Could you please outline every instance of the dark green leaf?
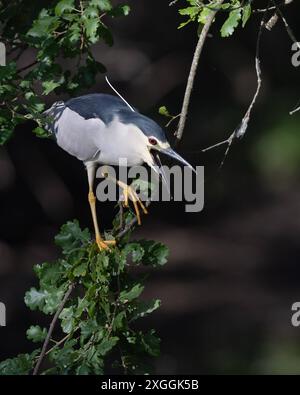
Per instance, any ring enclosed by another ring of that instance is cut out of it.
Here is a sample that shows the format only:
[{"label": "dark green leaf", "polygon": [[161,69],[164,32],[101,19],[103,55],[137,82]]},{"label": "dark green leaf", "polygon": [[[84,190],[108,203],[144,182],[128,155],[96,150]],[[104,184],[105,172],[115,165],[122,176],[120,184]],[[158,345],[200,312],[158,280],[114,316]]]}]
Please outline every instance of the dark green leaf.
[{"label": "dark green leaf", "polygon": [[40,326],[36,325],[38,326],[30,326],[26,333],[28,339],[33,341],[34,342],[41,342],[45,339],[47,335],[47,331],[46,328],[43,328],[43,330]]},{"label": "dark green leaf", "polygon": [[146,265],[150,265],[154,267],[162,266],[163,265],[167,262],[167,258],[169,254],[169,250],[168,247],[161,243],[153,241],[145,240],[144,240],[139,241],[139,242],[145,252],[143,258],[143,263]]},{"label": "dark green leaf", "polygon": [[34,361],[38,354],[39,354],[40,350],[35,350],[33,353],[29,354],[21,354],[14,358],[10,359],[8,359],[0,363],[0,375],[6,376],[9,375],[28,375],[32,369],[33,367]]},{"label": "dark green leaf", "polygon": [[82,231],[79,226],[79,223],[76,219],[72,222],[67,222],[67,224],[63,225],[59,234],[55,237],[55,241],[57,245],[59,245],[62,249],[64,254],[69,254],[75,249],[79,247],[85,246],[89,243],[90,239],[90,234],[87,228]]},{"label": "dark green leaf", "polygon": [[131,289],[122,291],[120,294],[119,298],[120,302],[125,303],[126,303],[130,302],[138,297],[142,292],[144,288],[145,287],[140,284],[135,284]]},{"label": "dark green leaf", "polygon": [[68,11],[72,11],[72,10],[74,7],[75,0],[60,0],[57,4],[55,8],[55,13],[57,16],[61,16],[64,12]]},{"label": "dark green leaf", "polygon": [[72,331],[75,327],[74,308],[72,305],[71,307],[65,308],[62,311],[59,317],[61,320],[61,322],[62,330],[67,334],[71,333]]},{"label": "dark green leaf", "polygon": [[96,347],[98,353],[102,356],[103,356],[107,355],[109,351],[111,351],[114,346],[118,343],[119,339],[119,338],[115,336],[116,337],[111,337],[107,339],[103,339],[100,344]]}]

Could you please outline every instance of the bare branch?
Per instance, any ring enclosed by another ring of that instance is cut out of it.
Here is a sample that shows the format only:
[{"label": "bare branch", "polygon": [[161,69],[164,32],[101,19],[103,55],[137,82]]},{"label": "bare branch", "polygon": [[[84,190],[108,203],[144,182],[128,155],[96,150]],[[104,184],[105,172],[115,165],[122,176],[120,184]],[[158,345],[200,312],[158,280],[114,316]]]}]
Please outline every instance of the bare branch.
[{"label": "bare branch", "polygon": [[30,68],[37,64],[39,62],[36,60],[27,65],[17,70],[18,73],[22,72],[28,69],[29,68]]},{"label": "bare branch", "polygon": [[292,115],[299,111],[300,111],[300,106],[295,109],[289,112],[291,113],[288,114]]},{"label": "bare branch", "polygon": [[[211,11],[211,14],[207,18],[206,22],[202,30],[195,50],[193,59],[188,79],[184,97],[178,128],[175,134],[177,141],[181,140],[183,133],[187,117],[190,100],[192,89],[193,89],[194,81],[198,65],[200,56],[207,37],[208,33],[213,22],[216,14],[219,10]],[[224,0],[219,0],[218,5],[222,4]]]},{"label": "bare branch", "polygon": [[55,326],[60,314],[64,307],[74,287],[74,283],[71,283],[61,303],[52,320],[48,331],[47,336],[44,342],[41,353],[38,360],[33,372],[33,375],[37,375],[42,362],[46,354],[47,348],[53,332]]},{"label": "bare branch", "polygon": [[286,29],[287,33],[292,41],[293,43],[297,43],[298,48],[300,49],[300,45],[293,32],[293,31],[289,25],[284,15],[279,7],[275,2],[276,1],[272,0],[272,4],[273,2],[275,9],[276,7],[276,11],[280,17],[282,21],[283,22]]},{"label": "bare branch", "polygon": [[280,3],[280,4],[265,8],[266,9],[254,9],[253,12],[256,13],[264,13],[268,11],[276,10],[278,6],[286,6],[292,4],[292,2],[295,0],[285,0]]},{"label": "bare branch", "polygon": [[217,147],[224,144],[228,144],[222,161],[219,167],[222,167],[228,154],[232,144],[234,140],[238,138],[242,138],[245,134],[247,130],[253,108],[256,102],[261,89],[262,81],[261,75],[260,58],[260,46],[262,31],[265,26],[266,22],[266,17],[267,9],[261,21],[256,44],[255,66],[257,79],[257,87],[253,97],[247,110],[242,120],[239,125],[230,136],[225,140],[201,151],[204,152]]}]

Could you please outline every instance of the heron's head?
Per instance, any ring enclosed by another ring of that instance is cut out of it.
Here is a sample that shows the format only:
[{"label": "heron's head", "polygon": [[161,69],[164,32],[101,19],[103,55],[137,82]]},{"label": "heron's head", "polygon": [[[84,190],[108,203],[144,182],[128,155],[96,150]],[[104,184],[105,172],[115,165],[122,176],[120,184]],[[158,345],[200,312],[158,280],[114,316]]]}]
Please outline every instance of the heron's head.
[{"label": "heron's head", "polygon": [[141,151],[142,158],[149,166],[153,167],[156,163],[154,159],[154,155],[162,153],[163,154],[170,157],[194,170],[192,166],[182,157],[174,150],[171,147],[162,128],[153,120],[137,112],[126,112],[126,116],[122,117],[122,122],[132,124],[137,127],[140,132],[140,136],[143,143],[142,146],[142,153]]}]

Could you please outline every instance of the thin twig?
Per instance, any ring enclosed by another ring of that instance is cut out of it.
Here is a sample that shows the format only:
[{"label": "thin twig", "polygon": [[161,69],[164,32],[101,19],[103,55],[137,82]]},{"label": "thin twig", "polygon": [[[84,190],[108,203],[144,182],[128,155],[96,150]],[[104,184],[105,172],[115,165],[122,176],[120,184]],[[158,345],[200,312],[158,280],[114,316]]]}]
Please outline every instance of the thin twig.
[{"label": "thin twig", "polygon": [[291,113],[288,114],[292,115],[299,111],[300,111],[300,106],[295,109],[289,112]]},{"label": "thin twig", "polygon": [[55,343],[55,345],[45,353],[45,357],[46,356],[51,353],[54,349],[58,347],[66,341],[71,335],[71,333],[70,333],[67,335],[59,341]]},{"label": "thin twig", "polygon": [[239,125],[229,137],[225,140],[210,147],[204,149],[203,152],[227,143],[227,147],[222,161],[220,165],[220,169],[223,166],[232,144],[234,140],[238,138],[242,138],[245,134],[247,130],[253,108],[256,102],[261,89],[262,83],[260,61],[260,45],[263,28],[265,28],[267,11],[264,14],[260,24],[260,26],[257,38],[256,46],[255,65],[257,80],[257,87],[253,97],[243,118]]},{"label": "thin twig", "polygon": [[[195,50],[191,67],[188,79],[184,97],[178,128],[175,134],[177,141],[181,140],[183,133],[187,117],[190,100],[192,89],[193,89],[194,81],[198,65],[200,56],[209,31],[218,10],[216,10],[211,12],[211,13],[207,18],[206,22],[203,27]],[[218,5],[222,4],[224,0],[219,0]]]},{"label": "thin twig", "polygon": [[70,295],[73,290],[75,284],[71,283],[66,293],[65,294],[63,299],[51,322],[47,335],[47,336],[44,342],[41,353],[38,360],[33,372],[33,375],[37,375],[42,362],[46,354],[48,345],[52,335],[55,326],[60,314],[62,311]]},{"label": "thin twig", "polygon": [[[137,222],[137,217],[135,216],[123,229],[119,232],[118,233],[115,237],[117,239],[119,239],[126,235],[136,224]],[[150,206],[151,202],[152,201],[148,200],[145,203],[145,207],[148,208]]]},{"label": "thin twig", "polygon": [[293,32],[293,31],[289,25],[284,15],[279,7],[275,2],[276,1],[272,0],[272,4],[273,2],[275,9],[276,7],[276,11],[280,17],[286,29],[288,35],[293,43],[296,43],[299,49],[300,49],[300,44],[296,38],[294,33]]},{"label": "thin twig", "polygon": [[38,63],[38,61],[34,60],[36,61],[34,61],[31,63],[17,70],[18,73],[22,72],[26,70],[27,70],[27,69],[32,67]]},{"label": "thin twig", "polygon": [[274,6],[268,7],[264,9],[255,9],[254,8],[253,13],[264,13],[268,11],[276,10],[278,8],[276,7],[286,6],[292,4],[292,2],[295,0],[285,0],[283,1],[279,4]]}]

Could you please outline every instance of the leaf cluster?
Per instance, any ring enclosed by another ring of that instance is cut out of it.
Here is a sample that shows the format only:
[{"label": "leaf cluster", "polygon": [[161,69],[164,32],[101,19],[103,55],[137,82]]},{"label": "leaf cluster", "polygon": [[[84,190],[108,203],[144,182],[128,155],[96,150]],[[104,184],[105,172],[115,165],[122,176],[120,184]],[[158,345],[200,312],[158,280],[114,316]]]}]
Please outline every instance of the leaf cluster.
[{"label": "leaf cluster", "polygon": [[198,23],[200,32],[210,15],[216,10],[222,11],[226,12],[226,19],[221,28],[220,33],[222,37],[228,37],[232,35],[241,22],[243,28],[249,19],[252,13],[251,0],[247,1],[233,0],[219,4],[218,0],[203,1],[195,0],[186,0],[189,5],[186,7],[179,10],[180,15],[187,16],[188,19],[180,24],[178,28],[181,28],[192,22]]},{"label": "leaf cluster", "polygon": [[[117,246],[108,251],[99,252],[87,229],[81,230],[76,220],[64,225],[55,239],[56,243],[62,250],[62,256],[54,262],[35,266],[35,272],[39,280],[39,287],[30,289],[25,296],[25,303],[29,308],[53,316],[58,309],[70,284],[74,284],[74,289],[59,316],[60,330],[60,339],[51,338],[51,347],[46,354],[51,367],[43,371],[43,374],[102,374],[108,371],[128,373],[149,373],[148,360],[159,355],[160,340],[154,330],[144,332],[136,325],[139,319],[150,314],[160,307],[160,300],[143,301],[140,297],[144,288],[144,274],[137,274],[139,267],[144,266],[156,268],[166,264],[169,249],[160,243],[146,240],[127,242],[121,239]],[[35,350],[32,354],[23,354],[0,363],[0,374],[29,374],[36,363],[39,350]],[[31,326],[27,332],[28,339],[37,343],[44,341],[48,330],[39,326]]]},{"label": "leaf cluster", "polygon": [[[45,96],[51,93],[67,93],[72,95],[94,84],[97,74],[106,72],[105,66],[95,58],[92,51],[93,45],[101,41],[109,45],[113,45],[113,37],[107,23],[111,18],[128,15],[130,10],[128,5],[120,4],[113,6],[111,0],[92,0],[84,1],[68,0],[32,2],[13,0],[0,5],[0,40],[6,44],[10,61],[6,66],[0,67],[0,145],[5,143],[12,135],[16,126],[26,120],[31,119],[37,121],[38,127],[33,131],[40,137],[49,137],[48,133],[44,129],[45,118],[41,115],[44,110],[44,101],[41,96]],[[17,68],[18,60],[27,49],[33,51],[36,59],[23,68]],[[67,63],[68,59],[75,60],[76,67],[70,66],[74,61]]]}]

